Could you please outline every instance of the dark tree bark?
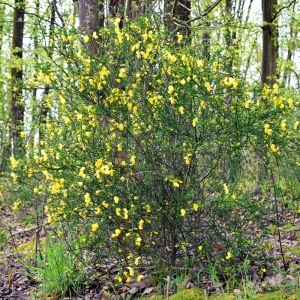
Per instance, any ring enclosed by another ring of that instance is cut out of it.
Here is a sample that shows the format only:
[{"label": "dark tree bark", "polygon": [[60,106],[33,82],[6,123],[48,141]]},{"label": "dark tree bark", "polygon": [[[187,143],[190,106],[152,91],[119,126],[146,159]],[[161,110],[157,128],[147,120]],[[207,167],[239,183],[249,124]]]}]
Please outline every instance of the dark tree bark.
[{"label": "dark tree bark", "polygon": [[272,85],[277,74],[277,68],[278,46],[278,32],[277,27],[274,21],[274,17],[276,13],[277,0],[262,0],[263,22],[263,38],[262,43],[263,41],[262,65],[261,78],[261,82],[270,85]]},{"label": "dark tree bark", "polygon": [[[12,116],[11,139],[12,137],[13,152],[15,156],[18,156],[19,150],[19,146],[20,134],[22,130],[23,121],[24,117],[24,106],[21,101],[22,99],[22,89],[16,85],[21,85],[23,77],[23,73],[22,66],[18,67],[14,67],[11,71],[12,79],[15,85],[15,87],[12,92],[11,102]],[[22,59],[23,55],[23,49],[22,51],[23,43],[24,21],[24,12],[25,0],[15,0],[15,5],[13,21],[13,31],[12,46],[13,56],[18,59]]]},{"label": "dark tree bark", "polygon": [[[80,28],[81,32],[81,36],[87,35],[91,35],[94,32],[98,33],[100,26],[104,24],[103,17],[103,15],[100,16],[100,10],[104,7],[102,1],[101,3],[97,0],[81,0],[78,2],[79,16]],[[91,53],[96,53],[97,49],[97,43],[91,39],[90,40],[87,44],[87,47]]]},{"label": "dark tree bark", "polygon": [[184,36],[189,36],[191,32],[190,30],[190,26],[187,22],[189,21],[191,13],[191,1],[189,0],[165,0],[165,24],[170,30],[172,32],[175,30],[180,33]]}]

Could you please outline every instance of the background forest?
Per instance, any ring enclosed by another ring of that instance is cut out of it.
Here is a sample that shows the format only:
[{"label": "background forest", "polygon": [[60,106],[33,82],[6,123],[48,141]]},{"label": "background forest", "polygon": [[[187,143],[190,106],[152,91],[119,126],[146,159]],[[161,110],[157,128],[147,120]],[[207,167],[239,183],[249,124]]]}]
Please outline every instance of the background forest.
[{"label": "background forest", "polygon": [[[263,287],[285,284],[275,299],[295,299],[299,296],[299,238],[300,188],[299,99],[300,5],[295,1],[268,0],[260,1],[228,0],[204,1],[176,0],[152,1],[112,0],[103,2],[96,0],[64,1],[54,0],[16,1],[0,2],[0,69],[0,139],[1,235],[2,263],[7,266],[17,257],[25,267],[28,276],[40,283],[35,299],[58,299],[78,295],[93,285],[97,287],[101,299],[133,299],[154,291],[167,297],[181,287],[203,287],[199,295],[186,294],[186,299],[205,299],[217,292],[233,292],[228,299],[257,299]],[[19,245],[18,234],[28,230],[34,242]]]}]

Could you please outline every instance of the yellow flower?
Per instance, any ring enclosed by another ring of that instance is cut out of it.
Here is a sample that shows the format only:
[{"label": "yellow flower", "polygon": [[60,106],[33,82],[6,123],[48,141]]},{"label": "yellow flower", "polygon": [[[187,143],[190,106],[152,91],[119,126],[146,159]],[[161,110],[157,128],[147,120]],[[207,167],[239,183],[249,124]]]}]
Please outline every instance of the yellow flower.
[{"label": "yellow flower", "polygon": [[198,250],[201,251],[202,251],[203,247],[201,244],[199,247],[198,245]]},{"label": "yellow flower", "polygon": [[119,202],[119,197],[118,196],[114,196],[114,201],[117,205]]},{"label": "yellow flower", "polygon": [[285,119],[281,121],[281,128],[284,132],[286,129],[286,120]]},{"label": "yellow flower", "polygon": [[121,233],[121,230],[120,229],[116,229],[114,234],[111,235],[112,238],[118,237]]},{"label": "yellow flower", "polygon": [[198,118],[197,117],[193,119],[192,124],[193,128],[194,126],[195,128],[198,121]]},{"label": "yellow flower", "polygon": [[272,152],[277,152],[279,148],[280,147],[276,147],[273,143],[270,145]]},{"label": "yellow flower", "polygon": [[96,232],[99,227],[98,223],[94,223],[93,225],[92,223],[92,231],[95,232]]},{"label": "yellow flower", "polygon": [[186,166],[187,165],[191,164],[190,163],[190,159],[191,161],[190,157],[193,155],[189,154],[186,156],[184,156]]},{"label": "yellow flower", "polygon": [[235,194],[234,194],[230,197],[234,200],[238,199],[237,198]]},{"label": "yellow flower", "polygon": [[294,108],[293,100],[290,98],[286,101],[288,101],[289,106],[291,109]]},{"label": "yellow flower", "polygon": [[65,123],[66,124],[70,124],[70,119],[68,117],[64,116],[62,117]]},{"label": "yellow flower", "polygon": [[89,206],[91,201],[90,194],[88,193],[86,193],[84,197],[85,199],[85,206],[88,207]]},{"label": "yellow flower", "polygon": [[135,242],[137,246],[141,246],[142,238],[141,237],[137,237]]},{"label": "yellow flower", "polygon": [[121,216],[121,208],[116,208],[116,214],[117,216]]},{"label": "yellow flower", "polygon": [[83,40],[86,44],[87,43],[89,42],[89,38],[86,34],[83,38]]},{"label": "yellow flower", "polygon": [[177,33],[177,38],[178,36],[177,42],[180,43],[182,41],[183,37],[183,35],[178,32]]},{"label": "yellow flower", "polygon": [[226,195],[229,194],[229,189],[227,185],[225,184],[223,184],[224,190],[224,191]]},{"label": "yellow flower", "polygon": [[198,211],[199,207],[196,203],[193,203],[193,209],[196,211]]},{"label": "yellow flower", "polygon": [[11,177],[13,178],[13,181],[16,181],[19,176],[17,174],[13,173],[11,173]]},{"label": "yellow flower", "polygon": [[136,161],[136,156],[131,156],[130,161],[131,162],[130,165],[133,166],[135,165]]},{"label": "yellow flower", "polygon": [[135,260],[135,265],[139,265],[141,257],[137,257]]},{"label": "yellow flower", "polygon": [[143,230],[144,220],[140,220],[139,223],[138,229],[139,228],[141,230]]},{"label": "yellow flower", "polygon": [[52,223],[53,219],[51,214],[49,214],[48,213],[47,218],[48,223]]},{"label": "yellow flower", "polygon": [[12,209],[14,210],[12,211],[16,211],[19,210],[19,206],[21,202],[20,200],[16,200],[18,201],[14,202],[14,205]]},{"label": "yellow flower", "polygon": [[12,166],[12,169],[15,169],[17,166],[19,162],[13,157],[10,157],[10,161]]},{"label": "yellow flower", "polygon": [[125,68],[121,68],[119,72],[119,77],[121,78],[125,78],[126,76],[126,72]]},{"label": "yellow flower", "polygon": [[184,112],[184,108],[185,107],[181,106],[179,108],[180,115],[181,113],[183,116]]},{"label": "yellow flower", "polygon": [[295,131],[296,130],[298,129],[299,122],[297,121],[296,121],[293,127]]},{"label": "yellow flower", "polygon": [[226,260],[228,260],[232,258],[232,254],[229,252],[227,252]]},{"label": "yellow flower", "polygon": [[209,93],[212,89],[212,88],[209,82],[205,82],[204,85],[206,88]]},{"label": "yellow flower", "polygon": [[72,15],[69,16],[69,21],[72,26],[74,23],[74,16]]},{"label": "yellow flower", "polygon": [[172,94],[174,90],[174,87],[171,85],[169,85],[168,88],[168,94]]},{"label": "yellow flower", "polygon": [[132,277],[134,276],[134,269],[131,267],[127,267],[129,271],[129,275]]},{"label": "yellow flower", "polygon": [[114,277],[114,279],[121,283],[122,281],[122,277],[118,275]]},{"label": "yellow flower", "polygon": [[279,90],[279,87],[277,83],[276,82],[273,86],[274,94],[278,94]]},{"label": "yellow flower", "polygon": [[92,35],[94,39],[98,39],[97,33],[95,32],[93,32],[93,35]]},{"label": "yellow flower", "polygon": [[272,135],[272,129],[270,129],[270,125],[269,124],[265,124],[264,127],[264,132],[268,135]]},{"label": "yellow flower", "polygon": [[143,280],[144,276],[145,275],[140,275],[137,277],[137,281],[140,282]]},{"label": "yellow flower", "polygon": [[109,204],[104,201],[103,200],[102,205],[106,208],[110,207],[109,206]]},{"label": "yellow flower", "polygon": [[251,100],[247,100],[244,105],[245,105],[245,108],[249,108],[250,106]]},{"label": "yellow flower", "polygon": [[186,214],[185,208],[184,210],[182,207],[181,211],[181,215],[183,218]]}]

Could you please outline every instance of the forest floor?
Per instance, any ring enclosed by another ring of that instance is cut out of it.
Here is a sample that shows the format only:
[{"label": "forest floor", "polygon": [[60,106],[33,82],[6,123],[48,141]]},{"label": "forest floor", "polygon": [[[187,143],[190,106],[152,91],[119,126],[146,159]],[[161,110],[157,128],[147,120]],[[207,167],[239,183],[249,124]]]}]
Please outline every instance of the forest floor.
[{"label": "forest floor", "polygon": [[[31,223],[21,226],[24,221],[19,214],[14,214],[7,208],[0,209],[0,299],[4,300],[17,299],[39,299],[37,292],[39,288],[39,283],[25,275],[25,269],[19,259],[24,259],[25,248],[29,245],[34,249],[36,234],[36,227]],[[285,257],[289,266],[288,270],[284,271],[282,267],[282,260],[278,260],[277,271],[270,269],[262,277],[254,266],[252,272],[252,281],[248,282],[244,280],[241,285],[232,291],[231,298],[222,297],[217,299],[300,299],[295,292],[299,294],[300,278],[299,274],[300,256],[300,244],[299,240],[300,224],[300,218],[296,218],[293,222],[288,230],[283,231],[282,242]],[[178,289],[180,283],[182,288],[182,282],[171,285],[166,282],[165,287],[158,289],[152,281],[146,276],[142,283],[134,282],[121,284],[115,292],[109,293],[109,288],[107,283],[103,282],[100,277],[94,277],[94,282],[84,287],[78,296],[74,297],[65,297],[64,299],[74,299],[82,300],[101,299],[105,300],[114,299],[137,299],[143,295],[144,297],[152,295],[156,293],[162,295],[160,299],[166,299]],[[205,298],[189,298],[189,296],[179,299],[209,299],[206,294],[220,294],[224,291],[225,283],[221,283],[214,284],[209,276],[200,282],[191,276],[184,279],[184,288],[192,288],[199,287],[205,292]],[[291,297],[279,296],[268,298],[259,298],[260,293],[265,293],[269,290],[280,290],[284,291],[281,295],[289,295],[284,292],[291,293]],[[271,255],[280,256],[278,241],[274,237],[272,242],[275,246]],[[245,298],[241,296],[247,290],[250,294]],[[59,296],[47,298],[47,299],[58,300]],[[118,297],[122,294],[123,298]]]}]

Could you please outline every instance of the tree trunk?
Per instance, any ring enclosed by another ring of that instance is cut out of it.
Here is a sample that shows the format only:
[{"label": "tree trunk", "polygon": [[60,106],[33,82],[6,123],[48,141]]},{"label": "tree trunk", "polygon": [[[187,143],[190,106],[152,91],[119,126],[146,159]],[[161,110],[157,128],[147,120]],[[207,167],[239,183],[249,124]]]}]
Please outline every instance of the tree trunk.
[{"label": "tree trunk", "polygon": [[276,13],[277,0],[262,0],[263,22],[263,41],[262,65],[261,78],[261,82],[270,85],[272,85],[277,74],[277,63],[276,63],[278,55],[278,32],[277,27],[273,19]]},{"label": "tree trunk", "polygon": [[[81,36],[87,35],[91,35],[94,32],[98,33],[101,24],[102,26],[103,24],[103,16],[100,17],[100,13],[99,8],[103,8],[103,4],[101,4],[96,0],[80,0],[79,2],[78,0],[79,17]],[[95,40],[90,39],[87,45],[88,50],[92,53],[95,54],[97,49],[97,44]]]},{"label": "tree trunk", "polygon": [[[276,13],[277,0],[262,0],[263,24],[263,36],[262,40],[263,44],[262,61],[261,80],[262,84],[266,84],[271,86],[275,83],[275,79],[277,74],[277,67],[278,45],[278,32],[277,27],[274,21],[274,17]],[[260,193],[261,191],[261,187],[266,179],[267,181],[268,168],[266,162],[262,161],[259,153],[256,154],[257,164],[257,182],[256,191]],[[260,148],[263,149],[264,145],[260,145]]]},{"label": "tree trunk", "polygon": [[165,24],[170,30],[172,33],[175,29],[176,30],[184,36],[189,36],[191,32],[190,27],[187,23],[187,22],[190,18],[191,12],[191,1],[189,0],[165,0],[165,7],[164,11],[165,17]]},{"label": "tree trunk", "polygon": [[[14,86],[12,93],[11,101],[12,119],[11,138],[12,136],[13,153],[17,157],[20,149],[19,145],[20,135],[22,128],[24,116],[24,106],[22,102],[22,90],[20,87],[23,77],[23,73],[22,66],[12,68],[11,73]],[[15,5],[13,21],[13,31],[12,46],[13,56],[18,59],[21,60],[23,56],[23,42],[24,20],[24,12],[25,0],[15,0]]]}]

